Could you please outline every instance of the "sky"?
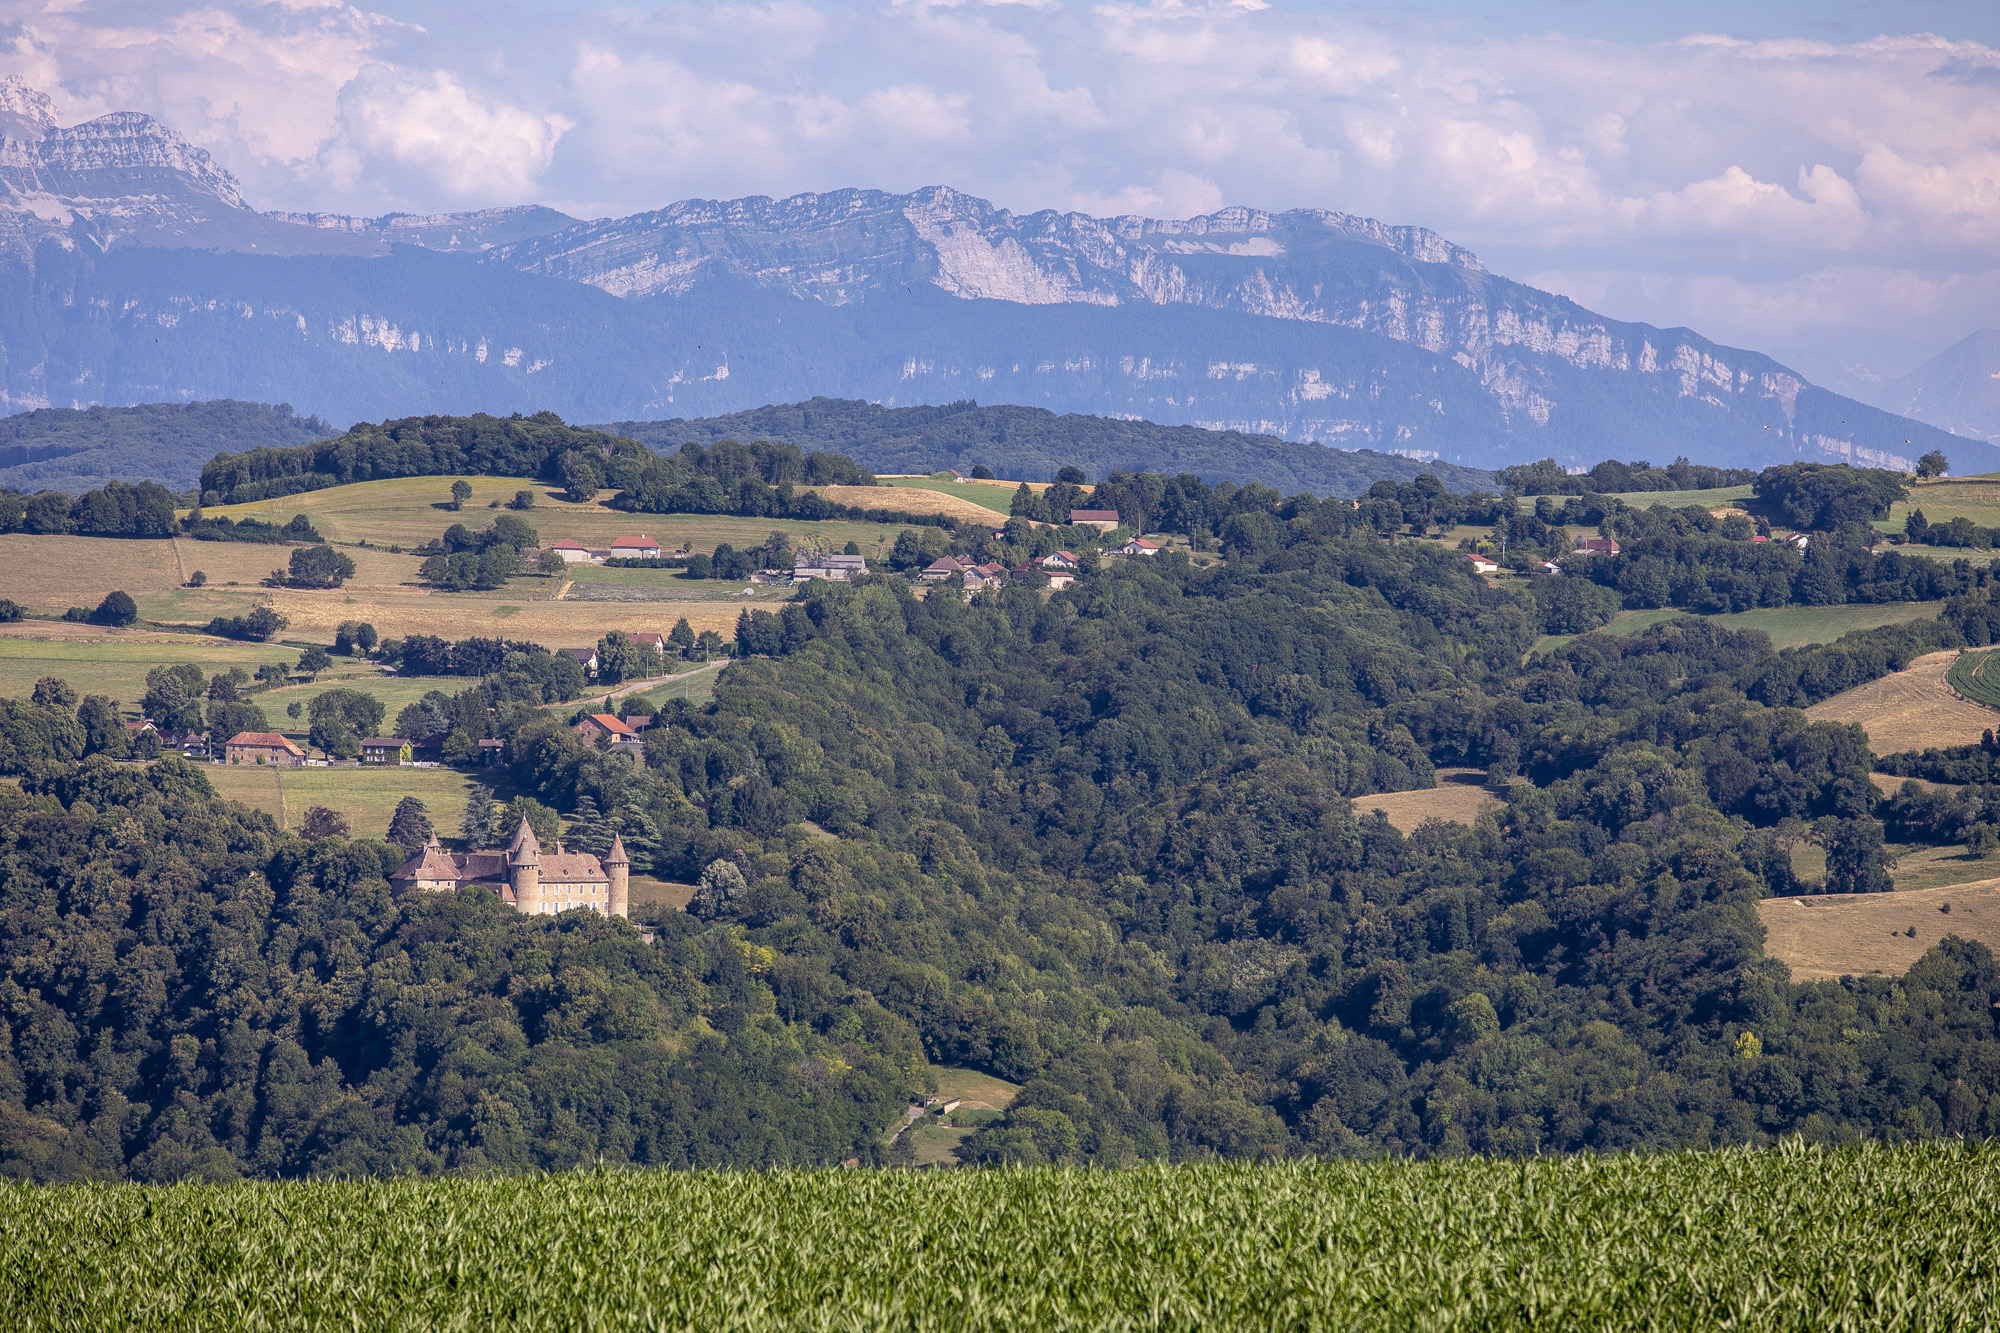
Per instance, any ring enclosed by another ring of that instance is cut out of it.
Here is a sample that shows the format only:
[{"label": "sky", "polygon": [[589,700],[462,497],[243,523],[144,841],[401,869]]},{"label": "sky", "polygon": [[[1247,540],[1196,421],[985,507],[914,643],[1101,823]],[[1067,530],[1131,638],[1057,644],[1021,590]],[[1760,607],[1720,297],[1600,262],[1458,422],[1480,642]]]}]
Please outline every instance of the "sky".
[{"label": "sky", "polygon": [[543,203],[585,218],[626,214],[689,198],[946,184],[1009,208],[1188,216],[1228,205],[1325,208],[1430,228],[1477,252],[1492,270],[1572,297],[1593,309],[1775,353],[1837,389],[1900,373],[1978,328],[2000,324],[2000,4],[1992,0],[1769,0],[1510,4],[1495,0],[693,0],[612,4],[566,0],[0,0],[0,68],[52,94],[64,124],[127,108],[158,115],[236,174],[254,207],[373,215]]}]

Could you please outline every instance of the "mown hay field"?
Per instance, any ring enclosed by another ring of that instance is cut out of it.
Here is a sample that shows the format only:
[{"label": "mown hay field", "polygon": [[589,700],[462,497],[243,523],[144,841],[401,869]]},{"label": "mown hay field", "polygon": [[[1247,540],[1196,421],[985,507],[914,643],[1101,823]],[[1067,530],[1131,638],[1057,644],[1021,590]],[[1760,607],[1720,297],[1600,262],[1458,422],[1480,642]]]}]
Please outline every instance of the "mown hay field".
[{"label": "mown hay field", "polygon": [[1471,825],[1483,812],[1500,809],[1503,803],[1483,787],[1483,773],[1479,770],[1446,768],[1437,771],[1438,786],[1428,789],[1355,797],[1352,802],[1357,813],[1378,810],[1386,815],[1391,825],[1406,835],[1413,833],[1426,819],[1435,818],[1447,822]]},{"label": "mown hay field", "polygon": [[1757,906],[1766,931],[1765,954],[1785,961],[1796,981],[1821,980],[1850,975],[1900,976],[1945,936],[1956,935],[2000,949],[2000,879],[1988,878],[1936,887],[1870,894],[1765,898]]},{"label": "mown hay field", "polygon": [[[974,506],[999,515],[1003,519],[1010,514],[1013,497],[1020,483],[977,480],[962,482],[943,481],[927,478],[877,478],[887,486],[901,490],[929,492],[965,500]],[[1047,490],[1048,483],[1030,486],[1033,491]],[[844,499],[842,503],[856,503]]]},{"label": "mown hay field", "polygon": [[[635,514],[611,509],[602,500],[579,504],[567,501],[544,483],[522,478],[468,477],[474,495],[459,512],[437,507],[448,499],[452,477],[419,477],[365,482],[268,500],[204,510],[206,514],[284,523],[301,512],[332,542],[414,546],[438,537],[455,522],[477,530],[509,510],[488,508],[492,501],[509,502],[520,489],[535,494],[535,507],[517,514],[535,528],[544,545],[566,537],[595,548],[606,547],[617,535],[646,534],[670,551],[685,544],[704,552],[725,541],[739,548],[760,545],[774,529],[792,534],[795,541],[812,534],[833,542],[836,550],[852,539],[868,549],[879,542],[885,553],[899,529],[889,525],[845,521],[819,522],[698,515]],[[875,488],[858,488],[870,507],[883,503],[888,492]]]},{"label": "mown hay field", "polygon": [[[1888,515],[1873,524],[1881,532],[1900,535],[1904,532],[1909,514],[1921,508],[1929,524],[1939,525],[1961,516],[1986,529],[2000,525],[2000,477],[1989,476],[1960,479],[1949,478],[1915,484],[1906,498],[1893,505]],[[1919,547],[1915,551],[1945,560],[1968,553],[1951,549]]]},{"label": "mown hay field", "polygon": [[20,1328],[950,1329],[954,1330],[1253,1329],[1932,1330],[1992,1328],[2000,1295],[2000,1146],[1942,1142],[1891,1148],[1811,1148],[1489,1161],[1178,1165],[1127,1170],[614,1172],[500,1178],[231,1185],[8,1187],[0,1190],[0,1300]]},{"label": "mown hay field", "polygon": [[[200,541],[181,539],[129,539],[17,534],[0,534],[0,559],[5,595],[31,608],[58,612],[72,606],[94,607],[112,589],[127,591],[139,602],[142,615],[153,618],[148,608],[162,606],[161,596],[179,592],[197,569],[209,575],[205,596],[225,598],[215,604],[239,608],[265,591],[258,586],[272,569],[286,566],[294,546]],[[393,585],[415,582],[420,561],[415,557],[356,547],[345,552],[357,562],[356,585]]]},{"label": "mown hay field", "polygon": [[1862,726],[1876,755],[1976,743],[1983,731],[2000,725],[2000,712],[1959,698],[1945,679],[1958,654],[1947,651],[1920,656],[1903,670],[1826,699],[1804,711],[1815,721],[1854,722]]},{"label": "mown hay field", "polygon": [[319,804],[337,810],[349,820],[353,837],[384,838],[396,804],[406,795],[413,795],[425,803],[430,819],[441,837],[456,837],[469,792],[478,777],[451,769],[380,766],[283,769],[271,766],[215,764],[202,769],[220,796],[268,812],[289,828],[298,828],[308,807]]},{"label": "mown hay field", "polygon": [[972,483],[962,487],[940,483],[895,483],[890,487],[827,486],[819,489],[826,500],[844,505],[887,509],[914,514],[941,514],[977,523],[998,525],[1008,517],[1008,504],[1002,500],[978,499],[958,492],[973,489]]},{"label": "mown hay field", "polygon": [[[1730,487],[1673,491],[1616,493],[1611,496],[1635,508],[1644,509],[1656,506],[1675,508],[1698,506],[1705,509],[1739,507],[1752,498],[1752,488],[1748,485]],[[1531,508],[1533,503],[1531,498],[1528,502]]]},{"label": "mown hay field", "polygon": [[276,589],[268,596],[272,606],[291,621],[284,638],[330,643],[340,621],[357,620],[371,622],[384,637],[402,638],[418,632],[456,640],[477,635],[530,641],[554,648],[591,646],[610,630],[666,632],[684,615],[694,630],[714,629],[731,639],[741,606],[727,602],[622,602],[558,600],[520,598],[512,588],[499,593],[479,594],[353,588],[325,594]]}]

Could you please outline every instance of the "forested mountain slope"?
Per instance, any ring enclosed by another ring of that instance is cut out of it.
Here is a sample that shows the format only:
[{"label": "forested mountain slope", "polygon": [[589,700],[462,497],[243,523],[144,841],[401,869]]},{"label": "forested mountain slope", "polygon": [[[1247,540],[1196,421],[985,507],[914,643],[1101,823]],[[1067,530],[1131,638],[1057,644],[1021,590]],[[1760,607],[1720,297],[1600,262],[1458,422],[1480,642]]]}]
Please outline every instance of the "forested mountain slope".
[{"label": "forested mountain slope", "polygon": [[[2,727],[23,787],[0,787],[0,1114],[9,1169],[45,1177],[564,1167],[594,1160],[668,1163],[879,1160],[881,1132],[935,1061],[971,1065],[1025,1084],[1007,1117],[966,1142],[969,1161],[1120,1161],[1213,1154],[1527,1152],[2000,1131],[2000,974],[1986,949],[1924,923],[1934,947],[1908,976],[1795,985],[1761,952],[1756,900],[1801,889],[1788,849],[1808,823],[1827,850],[1827,889],[1886,884],[1865,736],[1795,710],[1934,648],[1991,640],[2000,620],[1984,570],[1868,554],[1854,535],[1822,541],[1757,583],[1763,597],[1827,602],[1949,596],[1944,616],[1794,652],[1693,619],[1528,656],[1540,632],[1611,594],[1588,577],[1489,583],[1440,547],[1382,541],[1373,524],[1402,502],[1391,489],[1356,508],[1304,498],[1208,519],[1229,555],[1208,569],[1175,555],[1093,565],[1069,591],[917,596],[901,579],[812,585],[778,614],[749,613],[711,705],[670,704],[639,763],[590,746],[523,698],[505,669],[448,704],[455,725],[506,737],[512,782],[574,818],[573,838],[608,837],[603,810],[653,873],[702,884],[650,947],[617,920],[516,917],[485,892],[392,900],[380,876],[397,851],[360,841],[299,842],[261,816],[209,802],[198,768],[110,765],[62,707],[14,701]],[[1498,817],[1400,834],[1350,798],[1429,784],[1447,762],[1525,776]],[[1700,509],[1659,518],[1632,569],[1716,566],[1727,538]],[[1540,519],[1517,517],[1516,545],[1533,547]]]},{"label": "forested mountain slope", "polygon": [[1057,415],[1045,409],[960,402],[937,407],[888,407],[860,401],[817,398],[808,402],[768,406],[706,419],[618,422],[601,428],[669,452],[686,442],[782,440],[804,448],[846,455],[878,474],[907,474],[987,464],[999,478],[1043,480],[1074,464],[1096,479],[1113,470],[1196,475],[1208,481],[1257,482],[1288,493],[1357,496],[1378,480],[1406,482],[1425,472],[1436,476],[1456,493],[1494,488],[1494,474],[1480,469],[1419,460],[1367,449],[1331,449],[1262,435],[1076,414]]},{"label": "forested mountain slope", "polygon": [[53,490],[81,492],[114,480],[126,482],[157,481],[178,492],[196,485],[202,466],[219,452],[299,446],[333,434],[331,426],[315,417],[298,417],[289,406],[221,400],[195,403],[154,403],[129,407],[43,408],[0,419],[0,488],[28,491]]}]

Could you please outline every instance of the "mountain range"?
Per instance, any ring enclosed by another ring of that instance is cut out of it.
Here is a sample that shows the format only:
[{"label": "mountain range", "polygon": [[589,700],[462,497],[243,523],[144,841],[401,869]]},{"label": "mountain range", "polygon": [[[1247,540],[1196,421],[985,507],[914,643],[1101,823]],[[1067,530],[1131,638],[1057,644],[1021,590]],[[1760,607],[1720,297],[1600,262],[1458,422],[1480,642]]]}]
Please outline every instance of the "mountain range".
[{"label": "mountain range", "polygon": [[16,409],[225,398],[284,403],[339,422],[423,413],[552,409],[569,420],[639,421],[712,416],[820,395],[900,406],[968,399],[1247,432],[1489,468],[1548,456],[1575,465],[1610,457],[1762,464],[1802,459],[1902,466],[1939,447],[1962,473],[2000,467],[1995,446],[1826,391],[1766,355],[1717,345],[1690,331],[1608,320],[1566,299],[1489,273],[1473,254],[1430,231],[1315,209],[1273,213],[1238,207],[1187,220],[1009,212],[942,186],[899,195],[867,190],[680,204],[624,218],[584,221],[541,207],[375,218],[255,211],[227,171],[155,118],[125,112],[62,128],[48,97],[13,79],[0,83],[0,403]]}]

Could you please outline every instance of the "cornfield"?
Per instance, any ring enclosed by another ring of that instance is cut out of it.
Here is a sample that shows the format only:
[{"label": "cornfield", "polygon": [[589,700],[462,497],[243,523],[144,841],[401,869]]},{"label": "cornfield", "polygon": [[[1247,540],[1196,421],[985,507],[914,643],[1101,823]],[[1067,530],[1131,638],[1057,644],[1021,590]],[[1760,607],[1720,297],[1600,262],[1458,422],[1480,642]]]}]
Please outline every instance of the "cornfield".
[{"label": "cornfield", "polygon": [[2000,1320],[2000,1147],[1948,1144],[1415,1164],[1215,1164],[1105,1171],[816,1172],[643,1174],[606,1171],[528,1178],[267,1184],[0,1188],[0,1318],[9,1328],[730,1329],[1985,1329]]}]

